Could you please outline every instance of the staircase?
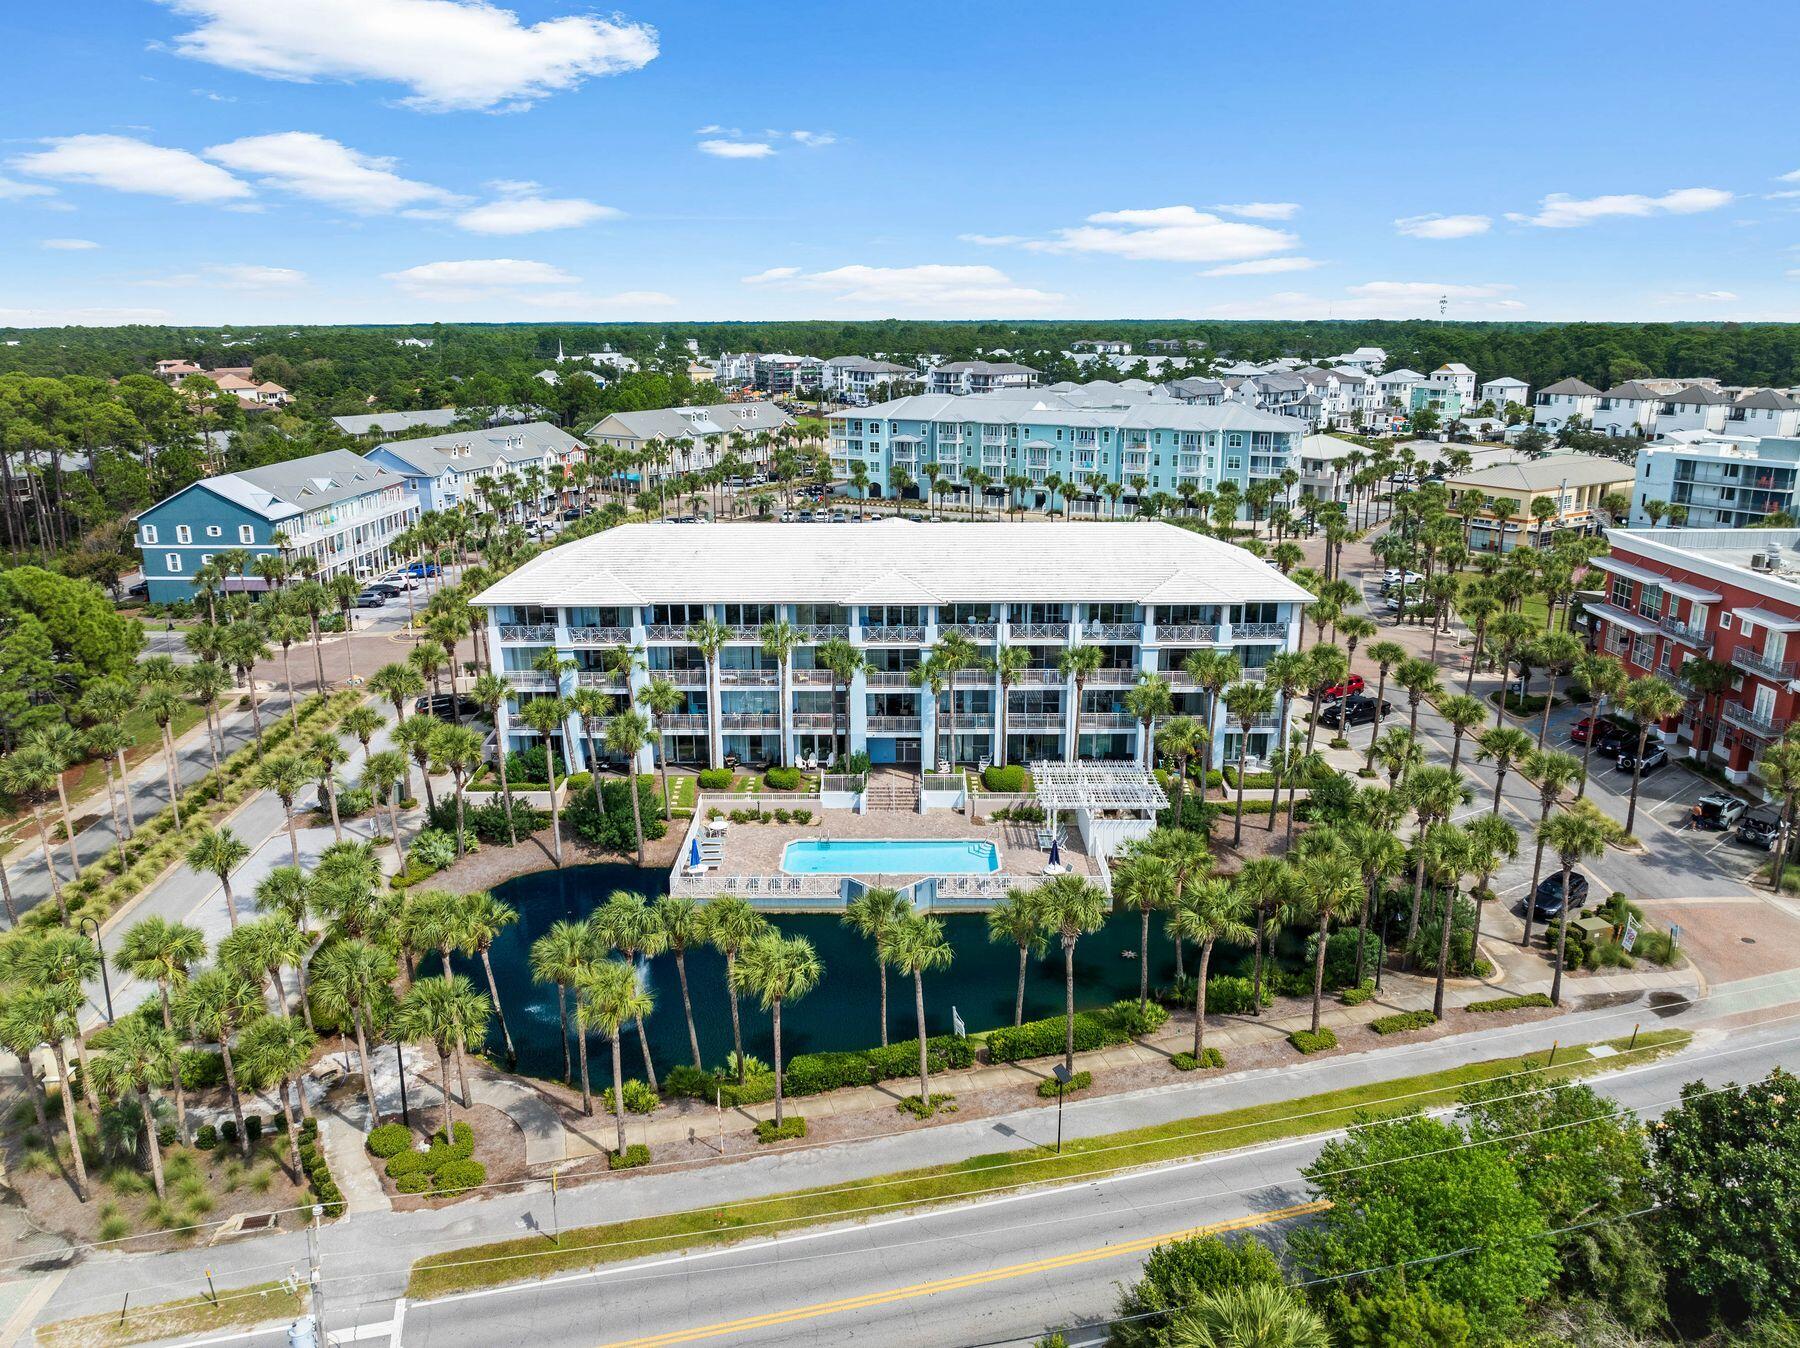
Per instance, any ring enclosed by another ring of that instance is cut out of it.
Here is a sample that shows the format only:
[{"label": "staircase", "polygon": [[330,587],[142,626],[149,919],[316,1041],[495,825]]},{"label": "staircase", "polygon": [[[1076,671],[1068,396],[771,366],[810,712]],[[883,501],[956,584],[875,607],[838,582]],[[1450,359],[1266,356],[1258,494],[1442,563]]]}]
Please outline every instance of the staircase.
[{"label": "staircase", "polygon": [[913,774],[891,770],[878,770],[871,773],[865,796],[866,810],[915,813],[919,810],[920,796],[919,778]]}]

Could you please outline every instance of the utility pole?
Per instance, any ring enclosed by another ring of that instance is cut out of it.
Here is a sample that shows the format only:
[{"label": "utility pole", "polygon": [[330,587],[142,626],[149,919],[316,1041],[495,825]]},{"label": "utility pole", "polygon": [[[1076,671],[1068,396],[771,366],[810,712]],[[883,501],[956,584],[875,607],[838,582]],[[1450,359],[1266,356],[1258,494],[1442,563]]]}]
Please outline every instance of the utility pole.
[{"label": "utility pole", "polygon": [[312,1220],[308,1227],[309,1282],[311,1293],[311,1312],[319,1339],[326,1341],[324,1296],[320,1268],[319,1235],[320,1221],[324,1210],[322,1205],[314,1204],[311,1209]]}]

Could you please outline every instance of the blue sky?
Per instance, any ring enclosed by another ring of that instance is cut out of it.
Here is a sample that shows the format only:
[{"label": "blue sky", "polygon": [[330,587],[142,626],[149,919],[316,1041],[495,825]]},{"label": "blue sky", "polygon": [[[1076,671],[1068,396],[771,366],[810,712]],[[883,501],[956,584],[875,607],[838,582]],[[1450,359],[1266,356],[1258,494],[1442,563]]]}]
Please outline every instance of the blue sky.
[{"label": "blue sky", "polygon": [[1800,319],[1800,145],[1793,141],[1785,9],[1749,4],[1288,5],[1276,18],[1199,4],[644,4],[610,13],[555,0],[88,0],[78,6],[11,6],[10,86],[0,139],[0,323],[996,317],[1398,317],[1435,314],[1444,295],[1451,318]]}]

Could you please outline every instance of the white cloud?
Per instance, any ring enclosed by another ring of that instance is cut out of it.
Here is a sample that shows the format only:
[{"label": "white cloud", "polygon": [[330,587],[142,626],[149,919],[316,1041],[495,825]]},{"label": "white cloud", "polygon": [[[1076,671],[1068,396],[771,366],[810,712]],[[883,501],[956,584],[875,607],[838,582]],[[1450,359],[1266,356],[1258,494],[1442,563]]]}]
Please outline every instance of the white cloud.
[{"label": "white cloud", "polygon": [[774,147],[766,143],[723,139],[707,139],[699,142],[696,148],[703,154],[728,159],[762,159],[776,154]]},{"label": "white cloud", "polygon": [[416,297],[443,300],[479,298],[509,288],[579,284],[578,278],[559,268],[543,262],[502,258],[444,261],[422,264],[399,271],[384,274],[384,278]]},{"label": "white cloud", "polygon": [[1227,220],[1185,204],[1168,207],[1101,212],[1088,216],[1082,226],[1058,230],[1055,239],[1034,241],[1025,246],[1041,251],[1099,253],[1131,259],[1188,262],[1218,262],[1256,258],[1296,247],[1299,241],[1293,234],[1261,225]]},{"label": "white cloud", "polygon": [[93,241],[75,238],[53,238],[43,240],[40,245],[43,249],[55,251],[85,251],[99,249],[101,245]]},{"label": "white cloud", "polygon": [[1395,228],[1401,235],[1430,240],[1447,240],[1486,234],[1491,226],[1491,218],[1485,215],[1473,214],[1448,215],[1432,213],[1400,218],[1394,221]]},{"label": "white cloud", "polygon": [[1788,182],[1800,182],[1800,168],[1783,174],[1779,176],[1778,180]]},{"label": "white cloud", "polygon": [[964,233],[957,236],[959,241],[982,246],[1015,246],[1029,242],[1028,236],[1009,234],[994,235],[978,233]]},{"label": "white cloud", "polygon": [[581,199],[553,199],[530,194],[506,196],[499,200],[473,207],[456,215],[455,223],[464,230],[485,235],[516,235],[576,227],[600,220],[616,218],[622,214],[618,210]]},{"label": "white cloud", "polygon": [[794,267],[777,267],[743,279],[746,284],[763,285],[827,296],[831,304],[849,309],[887,314],[906,311],[930,315],[1002,316],[1042,311],[1061,306],[1063,295],[1021,285],[995,267],[927,264],[907,267],[878,267],[855,265],[808,273]]},{"label": "white cloud", "polygon": [[1297,203],[1285,202],[1250,202],[1239,204],[1218,204],[1213,206],[1212,210],[1226,214],[1250,219],[1269,220],[1289,220],[1301,209]]},{"label": "white cloud", "polygon": [[87,134],[49,139],[50,148],[15,157],[10,163],[14,169],[37,176],[107,187],[121,191],[166,197],[188,203],[239,202],[253,195],[251,187],[225,170],[184,150],[163,147],[128,137],[106,134]]},{"label": "white cloud", "polygon": [[23,182],[0,175],[0,200],[22,200],[30,198],[49,197],[55,195],[56,190],[45,185]]},{"label": "white cloud", "polygon": [[810,148],[818,148],[834,144],[837,139],[836,134],[829,132],[818,132],[806,130],[795,130],[790,132],[791,138],[801,144]]},{"label": "white cloud", "polygon": [[0,308],[0,327],[112,326],[134,324],[158,324],[170,322],[171,316],[167,310],[152,308],[79,308],[55,309],[22,308]]},{"label": "white cloud", "polygon": [[513,11],[476,0],[161,0],[196,25],[174,39],[176,53],[249,74],[301,83],[319,79],[396,83],[412,91],[403,104],[424,111],[475,110],[511,112],[546,96],[578,87],[585,79],[641,69],[659,54],[655,29],[620,16],[570,15],[525,25]]},{"label": "white cloud", "polygon": [[1200,275],[1206,277],[1217,277],[1274,274],[1293,272],[1313,269],[1321,265],[1317,260],[1303,257],[1275,257],[1227,264],[1203,270]]},{"label": "white cloud", "polygon": [[206,273],[216,284],[235,289],[281,289],[303,285],[307,279],[305,273],[299,270],[256,264],[223,264],[207,268]]},{"label": "white cloud", "polygon": [[1658,302],[1666,304],[1679,304],[1710,303],[1736,301],[1740,298],[1737,293],[1726,290],[1710,290],[1693,292],[1671,292],[1658,296]]},{"label": "white cloud", "polygon": [[1506,219],[1515,223],[1545,228],[1575,228],[1611,217],[1644,217],[1659,214],[1693,214],[1721,208],[1735,199],[1731,192],[1712,188],[1675,189],[1657,197],[1635,194],[1615,194],[1579,199],[1560,192],[1543,197],[1536,214],[1507,213]]},{"label": "white cloud", "polygon": [[433,185],[404,178],[393,172],[394,159],[361,153],[337,141],[314,133],[291,131],[244,138],[206,149],[206,157],[245,174],[259,176],[259,184],[360,213],[386,213],[410,207],[441,205],[459,200],[452,194]]}]

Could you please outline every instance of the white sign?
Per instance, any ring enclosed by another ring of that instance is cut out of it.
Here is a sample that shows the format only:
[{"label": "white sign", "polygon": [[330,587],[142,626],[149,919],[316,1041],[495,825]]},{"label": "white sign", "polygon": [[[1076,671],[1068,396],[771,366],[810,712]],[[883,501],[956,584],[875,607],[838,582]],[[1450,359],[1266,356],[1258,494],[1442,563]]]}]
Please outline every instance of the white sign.
[{"label": "white sign", "polygon": [[1629,915],[1621,941],[1621,947],[1626,953],[1631,953],[1639,932],[1635,915]]},{"label": "white sign", "polygon": [[952,1012],[952,1024],[954,1034],[959,1037],[966,1037],[965,1023],[957,1010],[953,1005]]}]

